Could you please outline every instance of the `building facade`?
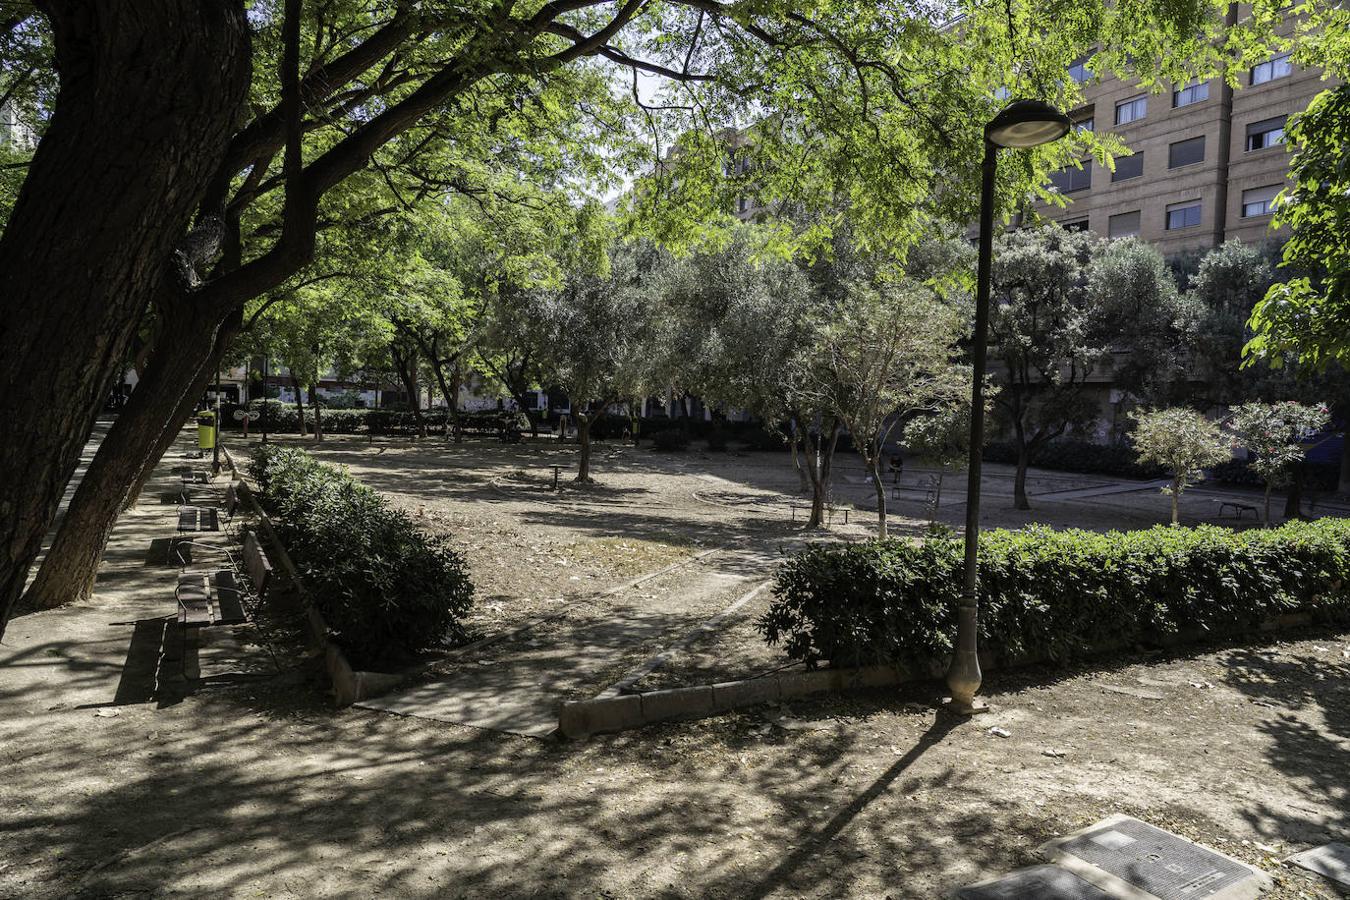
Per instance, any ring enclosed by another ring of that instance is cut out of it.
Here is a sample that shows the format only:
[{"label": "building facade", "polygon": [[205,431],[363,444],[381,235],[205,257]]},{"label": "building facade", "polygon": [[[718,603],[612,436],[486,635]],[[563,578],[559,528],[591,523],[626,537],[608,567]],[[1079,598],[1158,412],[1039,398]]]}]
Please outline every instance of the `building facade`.
[{"label": "building facade", "polygon": [[1036,213],[1067,228],[1090,230],[1108,237],[1136,236],[1154,244],[1165,254],[1214,247],[1233,237],[1252,244],[1277,237],[1270,229],[1274,198],[1288,183],[1289,156],[1283,139],[1287,118],[1305,109],[1311,99],[1326,87],[1320,72],[1298,69],[1283,52],[1241,73],[1237,90],[1217,78],[1176,85],[1161,93],[1145,93],[1134,83],[1110,77],[1092,79],[1080,60],[1069,73],[1084,84],[1085,103],[1071,113],[1077,127],[1118,134],[1131,153],[1117,158],[1113,172],[1090,161],[1055,172],[1051,185],[1070,202],[1063,208],[1044,203],[1035,204]]}]

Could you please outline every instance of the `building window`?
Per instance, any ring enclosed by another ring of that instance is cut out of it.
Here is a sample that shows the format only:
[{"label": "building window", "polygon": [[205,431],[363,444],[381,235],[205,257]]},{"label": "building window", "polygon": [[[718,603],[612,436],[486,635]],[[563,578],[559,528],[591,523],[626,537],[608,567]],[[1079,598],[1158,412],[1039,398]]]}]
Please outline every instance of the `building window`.
[{"label": "building window", "polygon": [[1282,116],[1249,124],[1246,128],[1246,150],[1250,151],[1263,149],[1284,143],[1284,130],[1287,117]]},{"label": "building window", "polygon": [[1201,224],[1201,203],[1198,199],[1169,205],[1166,209],[1166,230],[1173,230],[1197,226]]},{"label": "building window", "polygon": [[1129,156],[1115,158],[1115,168],[1111,178],[1112,182],[1119,182],[1142,176],[1143,172],[1143,153],[1136,153]]},{"label": "building window", "polygon": [[1173,108],[1185,106],[1207,100],[1209,95],[1207,81],[1195,81],[1173,91]]},{"label": "building window", "polygon": [[1113,239],[1138,236],[1140,229],[1141,214],[1138,210],[1110,216],[1108,220],[1108,236]]},{"label": "building window", "polygon": [[745,213],[748,208],[748,199],[745,197],[739,197],[737,203],[739,213]]},{"label": "building window", "polygon": [[1139,95],[1123,101],[1117,102],[1115,110],[1115,124],[1120,125],[1136,121],[1145,117],[1147,110],[1147,95]]},{"label": "building window", "polygon": [[1286,52],[1275,57],[1252,68],[1250,74],[1250,85],[1257,85],[1288,76],[1292,73],[1292,65],[1290,61],[1290,53]]},{"label": "building window", "polygon": [[1061,227],[1068,232],[1086,232],[1089,228],[1089,221],[1086,217],[1071,221],[1065,221],[1060,223]]},{"label": "building window", "polygon": [[1193,138],[1169,144],[1169,168],[1175,168],[1195,164],[1204,160],[1205,152],[1205,140],[1204,136]]},{"label": "building window", "polygon": [[1089,189],[1091,185],[1091,160],[1083,162],[1082,168],[1071,166],[1064,167],[1051,174],[1050,180],[1053,187],[1060,193],[1066,194]]},{"label": "building window", "polygon": [[1072,62],[1068,69],[1068,73],[1072,80],[1077,83],[1082,83],[1092,79],[1092,72],[1088,69],[1086,64],[1091,60],[1093,54],[1087,54]]},{"label": "building window", "polygon": [[1088,116],[1075,122],[1073,126],[1075,131],[1084,132],[1093,132],[1095,129],[1094,116]]},{"label": "building window", "polygon": [[1275,199],[1281,190],[1283,186],[1279,184],[1245,190],[1242,194],[1242,218],[1271,214],[1274,210]]}]

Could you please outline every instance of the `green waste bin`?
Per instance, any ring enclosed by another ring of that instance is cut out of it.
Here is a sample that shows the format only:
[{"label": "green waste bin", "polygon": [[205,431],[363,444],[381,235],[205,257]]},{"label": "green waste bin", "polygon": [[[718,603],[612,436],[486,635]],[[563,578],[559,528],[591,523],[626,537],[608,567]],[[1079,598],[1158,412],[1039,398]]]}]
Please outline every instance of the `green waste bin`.
[{"label": "green waste bin", "polygon": [[198,431],[198,444],[200,450],[206,451],[214,449],[216,436],[215,425],[215,413],[208,411],[198,413],[197,419]]}]

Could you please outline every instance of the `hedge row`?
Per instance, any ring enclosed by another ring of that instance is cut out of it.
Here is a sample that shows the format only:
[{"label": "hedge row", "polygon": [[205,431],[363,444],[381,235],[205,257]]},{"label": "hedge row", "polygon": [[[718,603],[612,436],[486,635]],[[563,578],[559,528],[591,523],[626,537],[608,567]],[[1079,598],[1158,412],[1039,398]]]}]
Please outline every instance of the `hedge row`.
[{"label": "hedge row", "polygon": [[[981,644],[1003,663],[1032,660],[1065,663],[1108,647],[1161,642],[1183,630],[1230,636],[1254,633],[1269,617],[1290,612],[1312,612],[1320,619],[1345,619],[1350,611],[1350,521],[1331,518],[1239,532],[1208,525],[1191,528],[1156,527],[1145,531],[1100,533],[1035,526],[1018,531],[996,530],[983,534],[979,553]],[[887,663],[923,667],[950,654],[962,579],[962,544],[957,538],[933,537],[922,543],[895,540],[815,547],[787,561],[776,576],[773,603],[757,625],[768,643],[811,665],[826,659],[836,665]]]},{"label": "hedge row", "polygon": [[[411,411],[397,409],[323,408],[321,418],[324,434],[354,434],[363,433],[411,435],[417,432],[417,419]],[[460,411],[459,416],[460,426],[470,431],[497,433],[508,423],[516,420],[515,414],[491,410],[478,412]],[[284,404],[278,401],[268,401],[266,425],[269,433],[299,433],[299,414],[294,404]],[[431,432],[444,432],[450,418],[445,408],[422,411],[423,421]],[[241,424],[232,418],[239,405],[222,406],[222,427],[239,429]],[[260,403],[254,402],[249,407],[255,417],[250,424],[251,430],[258,431],[262,427]],[[306,429],[313,430],[312,410],[307,406],[305,413]]]},{"label": "hedge row", "polygon": [[421,533],[407,514],[391,507],[377,492],[353,479],[345,470],[321,463],[301,449],[272,446],[257,449],[248,470],[260,489],[260,501],[274,521],[279,537],[292,557],[334,637],[359,669],[400,661],[423,650],[467,639],[463,621],[472,604],[474,591],[463,558],[449,547],[447,539]]},{"label": "hedge row", "polygon": [[[1157,465],[1140,463],[1133,447],[1127,444],[1102,445],[1080,440],[1066,439],[1045,443],[1032,457],[1032,465],[1043,469],[1141,479],[1156,479],[1169,476],[1167,470]],[[1246,460],[1233,460],[1213,468],[1211,478],[1216,482],[1233,485],[1255,487],[1264,486],[1260,476],[1250,470]],[[1337,489],[1338,465],[1333,463],[1305,463],[1306,486],[1312,490],[1331,491]],[[983,459],[989,462],[1015,464],[1017,460],[1016,446],[1005,442],[990,442],[985,448]]]}]

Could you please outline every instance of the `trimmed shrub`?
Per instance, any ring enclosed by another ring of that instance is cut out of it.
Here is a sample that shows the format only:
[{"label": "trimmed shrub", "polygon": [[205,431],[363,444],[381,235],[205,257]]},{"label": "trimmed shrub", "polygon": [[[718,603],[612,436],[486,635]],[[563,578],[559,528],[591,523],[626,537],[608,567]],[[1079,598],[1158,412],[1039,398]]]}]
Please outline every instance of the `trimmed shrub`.
[{"label": "trimmed shrub", "polygon": [[746,451],[783,451],[788,449],[787,438],[781,433],[760,426],[756,426],[745,431],[742,436]]},{"label": "trimmed shrub", "polygon": [[[1017,531],[997,530],[982,535],[980,550],[980,637],[983,647],[1003,663],[1044,660],[1062,664],[1111,647],[1139,643],[1161,643],[1183,631],[1232,636],[1253,633],[1270,617],[1289,612],[1314,612],[1319,619],[1343,621],[1350,612],[1350,520],[1327,519],[1238,532],[1210,525],[1193,528],[1157,527],[1143,531],[1099,533],[1036,526]],[[962,544],[955,538],[933,537],[921,543],[894,540],[814,547],[790,559],[777,573],[771,609],[756,623],[768,643],[811,665],[827,659],[836,665],[892,663],[921,668],[945,657],[951,651],[961,586]]]},{"label": "trimmed shrub", "polygon": [[[1103,445],[1077,440],[1057,440],[1045,444],[1032,455],[1031,465],[1040,468],[1086,474],[1098,474],[1146,480],[1167,477],[1167,471],[1159,465],[1139,463],[1134,447],[1126,443]],[[1011,443],[992,442],[985,447],[983,459],[990,462],[1016,464],[1018,451]]]},{"label": "trimmed shrub", "polygon": [[690,443],[690,436],[683,431],[676,429],[659,431],[652,435],[653,449],[662,452],[676,452],[686,450]]},{"label": "trimmed shrub", "polygon": [[462,621],[472,605],[474,591],[462,556],[450,548],[447,538],[421,533],[407,513],[392,508],[377,492],[355,480],[343,469],[321,463],[298,448],[271,446],[257,449],[248,470],[260,489],[260,502],[273,519],[281,541],[296,564],[335,638],[358,668],[398,662],[421,651],[468,638]]}]

